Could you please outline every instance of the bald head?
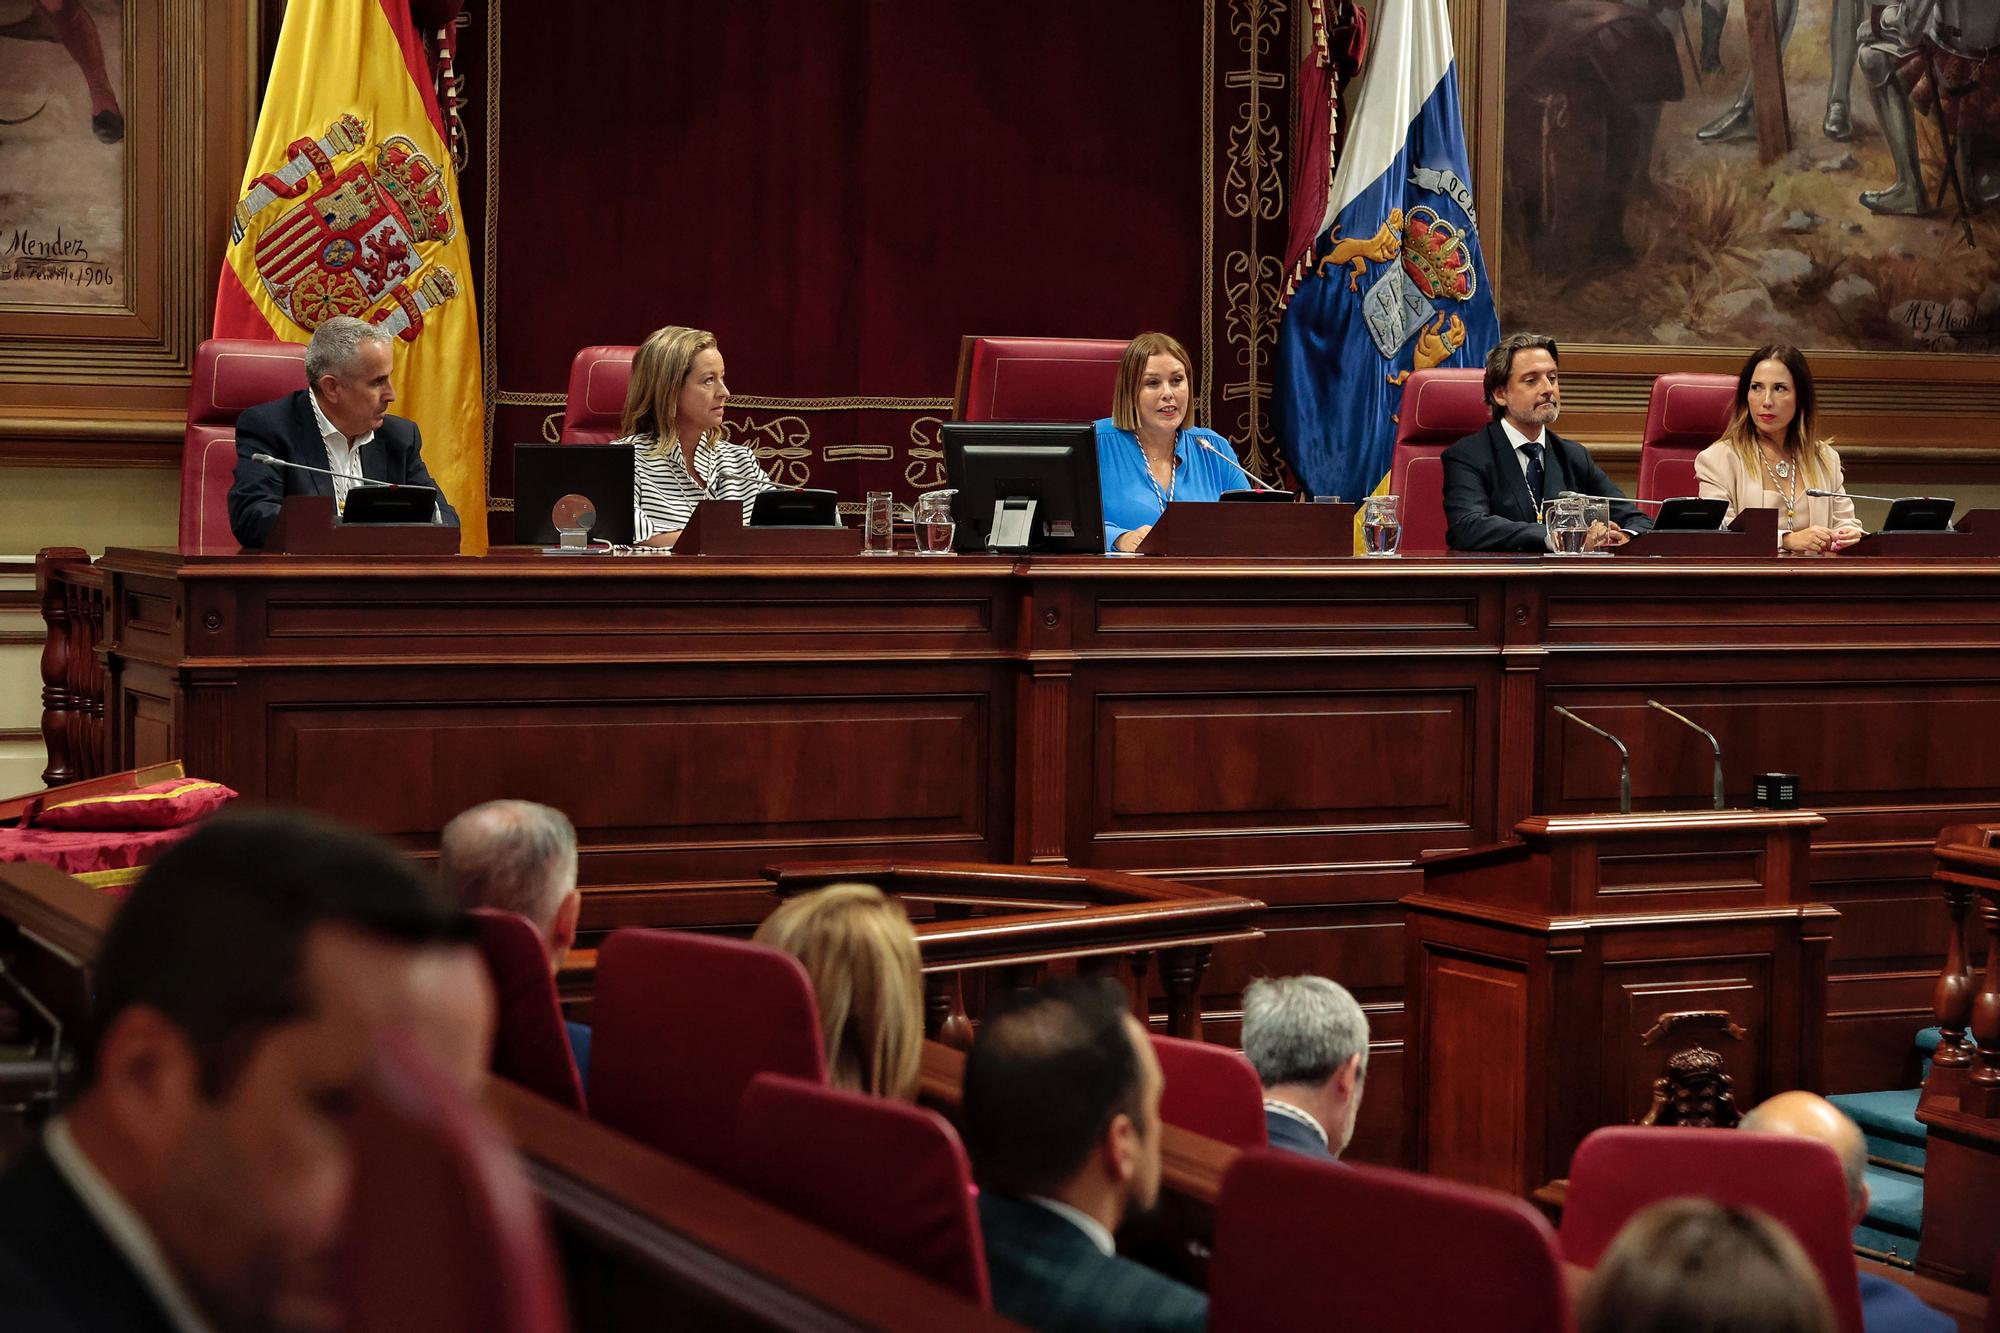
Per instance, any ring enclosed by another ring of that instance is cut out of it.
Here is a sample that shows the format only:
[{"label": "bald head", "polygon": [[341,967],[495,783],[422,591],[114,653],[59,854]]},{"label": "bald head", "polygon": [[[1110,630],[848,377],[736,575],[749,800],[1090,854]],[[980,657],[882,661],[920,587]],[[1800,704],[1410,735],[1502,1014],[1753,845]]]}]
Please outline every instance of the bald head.
[{"label": "bald head", "polygon": [[1738,1127],[1745,1131],[1792,1135],[1817,1140],[1832,1148],[1839,1158],[1846,1181],[1850,1206],[1857,1218],[1866,1212],[1868,1196],[1865,1180],[1866,1151],[1863,1133],[1849,1117],[1820,1095],[1804,1090],[1791,1090],[1772,1096],[1743,1117]]}]

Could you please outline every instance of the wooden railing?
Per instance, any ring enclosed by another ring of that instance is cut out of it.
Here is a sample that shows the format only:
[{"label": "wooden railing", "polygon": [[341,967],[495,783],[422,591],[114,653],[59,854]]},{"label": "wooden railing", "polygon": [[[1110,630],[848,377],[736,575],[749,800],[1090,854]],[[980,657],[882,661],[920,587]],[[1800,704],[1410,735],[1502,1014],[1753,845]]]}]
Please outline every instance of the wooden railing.
[{"label": "wooden railing", "polygon": [[36,557],[37,588],[47,632],[40,664],[43,708],[41,724],[48,760],[42,778],[51,787],[97,776],[108,770],[103,663],[98,652],[104,625],[104,578],[82,549],[50,548]]},{"label": "wooden railing", "polygon": [[1252,924],[1265,905],[1254,899],[1157,878],[1063,867],[886,861],[787,863],[766,870],[782,897],[841,881],[867,882],[901,899],[914,917],[926,976],[926,1035],[953,1047],[969,1048],[973,1027],[968,992],[1033,987],[1052,963],[1072,964],[1082,976],[1114,976],[1124,981],[1143,1020],[1149,1014],[1149,976],[1158,976],[1165,1002],[1164,1025],[1169,1036],[1201,1040],[1200,984],[1215,944],[1260,939],[1263,933]]},{"label": "wooden railing", "polygon": [[1942,830],[1936,845],[1938,873],[1952,921],[1947,956],[1935,989],[1935,1014],[1941,1034],[1920,1101],[1918,1118],[1927,1128],[1924,1226],[1918,1270],[1959,1285],[1985,1290],[2000,1241],[2000,1079],[2000,825],[1959,825]]}]

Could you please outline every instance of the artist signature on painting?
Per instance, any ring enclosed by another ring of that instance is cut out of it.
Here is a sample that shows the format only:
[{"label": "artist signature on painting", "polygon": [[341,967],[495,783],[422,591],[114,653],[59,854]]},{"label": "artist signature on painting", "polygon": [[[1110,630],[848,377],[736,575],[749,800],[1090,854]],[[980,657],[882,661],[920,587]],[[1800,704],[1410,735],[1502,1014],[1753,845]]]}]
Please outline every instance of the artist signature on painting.
[{"label": "artist signature on painting", "polygon": [[1890,313],[1894,320],[1910,330],[1927,350],[1986,351],[2000,343],[2000,313],[1979,313],[1965,300],[1947,302],[1910,299],[1895,306]]},{"label": "artist signature on painting", "polygon": [[116,273],[109,263],[92,260],[88,247],[82,240],[65,236],[59,225],[51,236],[39,235],[27,228],[15,228],[0,245],[0,281],[28,282],[87,288],[110,287],[116,284]]}]

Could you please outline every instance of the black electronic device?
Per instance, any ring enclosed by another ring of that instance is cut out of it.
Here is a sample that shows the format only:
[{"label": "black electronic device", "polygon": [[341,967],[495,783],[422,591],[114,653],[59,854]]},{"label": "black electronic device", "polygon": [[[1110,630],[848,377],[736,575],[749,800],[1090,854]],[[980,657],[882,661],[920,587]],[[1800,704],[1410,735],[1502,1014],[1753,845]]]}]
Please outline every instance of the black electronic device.
[{"label": "black electronic device", "polygon": [[837,509],[838,497],[835,491],[827,489],[795,489],[785,488],[760,493],[753,499],[749,523],[753,527],[841,528]]},{"label": "black electronic device", "polygon": [[552,514],[557,503],[572,495],[582,496],[596,515],[588,530],[588,539],[615,545],[631,545],[635,539],[635,446],[628,443],[588,444],[521,443],[515,446],[514,542],[521,545],[556,546],[561,538]]},{"label": "black electronic device", "polygon": [[1907,497],[1894,500],[1879,530],[1883,532],[1945,532],[1951,530],[1951,520],[1955,507],[1955,500],[1947,497]]},{"label": "black electronic device", "polygon": [[1721,529],[1728,508],[1726,500],[1690,497],[1677,497],[1662,501],[1656,515],[1652,531],[1716,531]]},{"label": "black electronic device", "polygon": [[410,485],[356,485],[349,490],[341,509],[341,521],[348,524],[431,523],[436,518],[438,493],[433,487]]},{"label": "black electronic device", "polygon": [[1104,552],[1104,542],[1095,430],[1091,424],[1034,424],[999,422],[949,422],[941,426],[948,482],[954,489],[955,548],[961,552]]}]

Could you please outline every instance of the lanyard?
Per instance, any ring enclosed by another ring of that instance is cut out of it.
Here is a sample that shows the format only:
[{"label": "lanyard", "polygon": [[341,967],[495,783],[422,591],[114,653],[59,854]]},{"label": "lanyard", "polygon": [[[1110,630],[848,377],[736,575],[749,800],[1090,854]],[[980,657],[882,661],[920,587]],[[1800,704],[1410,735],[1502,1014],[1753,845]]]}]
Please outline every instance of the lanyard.
[{"label": "lanyard", "polygon": [[1163,491],[1153,474],[1148,457],[1135,432],[1133,436],[1135,447],[1141,455],[1142,473],[1161,504],[1163,510],[1166,505],[1171,503],[1178,483],[1179,437],[1177,432],[1175,442],[1174,465],[1171,471],[1169,484]]}]

